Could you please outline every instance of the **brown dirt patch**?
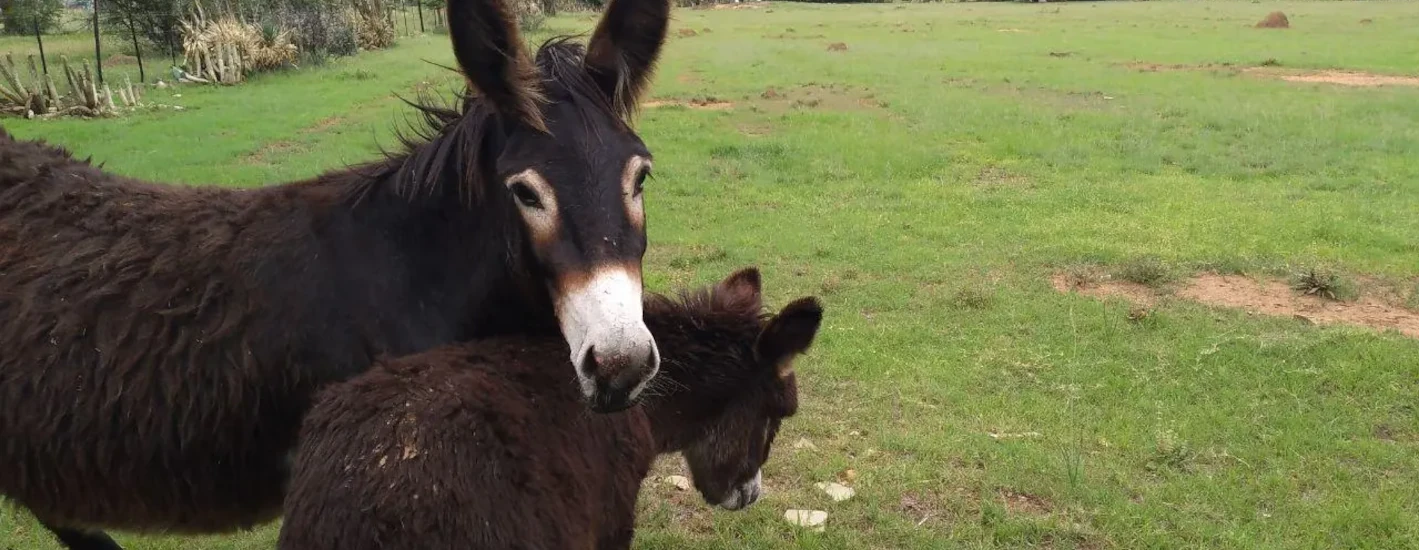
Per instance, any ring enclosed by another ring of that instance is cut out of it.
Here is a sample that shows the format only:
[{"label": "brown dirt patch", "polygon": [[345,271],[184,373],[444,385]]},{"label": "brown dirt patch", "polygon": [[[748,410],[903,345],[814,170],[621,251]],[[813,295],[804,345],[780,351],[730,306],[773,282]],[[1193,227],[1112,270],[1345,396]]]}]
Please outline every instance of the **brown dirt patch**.
[{"label": "brown dirt patch", "polygon": [[134,64],[138,63],[136,57],[124,54],[113,54],[104,60],[104,66]]},{"label": "brown dirt patch", "polygon": [[752,99],[752,107],[757,110],[771,112],[782,112],[805,109],[819,109],[835,111],[880,111],[885,109],[886,105],[875,97],[870,89],[830,83],[831,84],[808,84],[792,88],[768,88],[757,97]]},{"label": "brown dirt patch", "polygon": [[[1317,324],[1343,324],[1368,327],[1380,330],[1394,330],[1412,338],[1420,337],[1420,313],[1395,305],[1372,292],[1364,293],[1354,301],[1345,302],[1299,293],[1284,281],[1273,279],[1255,279],[1239,275],[1223,275],[1206,273],[1194,276],[1177,285],[1174,296],[1213,306],[1240,309],[1253,314],[1291,317]],[[1122,281],[1084,277],[1067,273],[1052,275],[1051,286],[1061,293],[1072,292],[1100,298],[1122,298],[1140,306],[1151,307],[1158,303],[1161,293],[1143,285]]]},{"label": "brown dirt patch", "polygon": [[1358,22],[1363,25],[1369,25],[1373,23],[1372,19],[1366,18],[1368,19],[1362,19]]},{"label": "brown dirt patch", "polygon": [[698,74],[693,72],[686,72],[688,73],[683,73],[676,76],[676,81],[681,84],[697,84],[702,82],[702,80]]},{"label": "brown dirt patch", "polygon": [[847,51],[848,47],[845,43],[841,42],[837,42],[828,44],[827,51],[834,52],[840,52]]},{"label": "brown dirt patch", "polygon": [[1262,20],[1255,24],[1255,28],[1283,29],[1290,28],[1289,20],[1283,12],[1279,11],[1274,11],[1265,16]]},{"label": "brown dirt patch", "polygon": [[686,100],[668,99],[647,101],[642,103],[642,107],[648,109],[652,109],[676,106],[681,107],[698,110],[712,110],[717,111],[734,109],[735,104],[728,101],[722,101],[712,97],[694,98]]},{"label": "brown dirt patch", "polygon": [[1051,514],[1053,507],[1050,502],[1042,497],[1009,489],[1004,489],[999,494],[1007,510],[1010,514],[1040,516]]},{"label": "brown dirt patch", "polygon": [[1156,291],[1148,286],[1127,281],[1103,279],[1084,279],[1063,273],[1054,275],[1051,280],[1052,286],[1056,291],[1063,293],[1077,293],[1101,299],[1120,298],[1136,304],[1151,306],[1157,302],[1158,298]]},{"label": "brown dirt patch", "polygon": [[694,29],[682,28],[677,31],[677,36],[684,38],[693,37],[697,36],[699,34]]},{"label": "brown dirt patch", "polygon": [[267,164],[271,156],[288,154],[300,152],[307,149],[306,145],[298,142],[283,140],[278,140],[267,144],[243,157],[243,162],[249,164]]},{"label": "brown dirt patch", "polygon": [[1249,69],[1244,72],[1281,79],[1285,81],[1303,83],[1320,83],[1346,86],[1369,87],[1389,86],[1393,85],[1404,86],[1420,86],[1420,77],[1380,75],[1368,73],[1349,71],[1286,72],[1261,69]]},{"label": "brown dirt patch", "polygon": [[994,165],[988,165],[981,169],[973,182],[978,187],[986,189],[1023,189],[1032,187],[1031,181],[1025,177]]},{"label": "brown dirt patch", "polygon": [[321,133],[341,124],[345,121],[344,117],[336,116],[328,117],[319,121],[315,124],[309,127],[302,129],[300,133],[307,134],[312,134]]},{"label": "brown dirt patch", "polygon": [[1256,280],[1236,275],[1202,274],[1191,279],[1178,292],[1179,296],[1210,305],[1237,308],[1256,314],[1299,317],[1318,324],[1346,324],[1366,326],[1379,329],[1393,329],[1413,338],[1420,332],[1420,316],[1413,312],[1384,303],[1372,296],[1363,295],[1354,302],[1338,302],[1315,296],[1301,295],[1284,282],[1273,280]]},{"label": "brown dirt patch", "polygon": [[1279,68],[1280,62],[1274,59],[1268,59],[1253,67],[1239,67],[1228,63],[1196,65],[1174,64],[1163,64],[1140,62],[1124,64],[1128,68],[1142,72],[1205,70],[1223,74],[1243,74],[1251,76],[1278,79],[1291,82],[1304,83],[1320,83],[1359,87],[1398,86],[1420,86],[1420,78],[1412,76],[1384,75],[1357,71],[1335,70],[1300,70]]}]

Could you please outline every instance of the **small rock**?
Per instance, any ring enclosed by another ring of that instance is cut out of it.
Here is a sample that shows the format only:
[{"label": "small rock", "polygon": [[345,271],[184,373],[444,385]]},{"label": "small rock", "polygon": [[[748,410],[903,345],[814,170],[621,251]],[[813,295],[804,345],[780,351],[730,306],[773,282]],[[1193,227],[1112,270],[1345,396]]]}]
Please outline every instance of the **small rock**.
[{"label": "small rock", "polygon": [[812,450],[817,449],[816,445],[808,439],[804,438],[799,438],[793,445],[793,449],[801,449]]},{"label": "small rock", "polygon": [[667,476],[664,480],[668,484],[682,491],[686,491],[691,489],[692,485],[690,480],[684,476],[676,475]]},{"label": "small rock", "polygon": [[828,516],[827,512],[815,510],[804,510],[790,509],[785,512],[783,516],[785,520],[795,525],[811,529],[818,532],[823,532],[825,528],[824,525]]},{"label": "small rock", "polygon": [[182,96],[183,95],[179,93],[177,94],[173,94],[172,97],[177,98],[181,98]]},{"label": "small rock", "polygon": [[816,487],[827,494],[834,502],[841,502],[854,497],[855,491],[851,488],[835,482],[821,482],[816,484]]}]

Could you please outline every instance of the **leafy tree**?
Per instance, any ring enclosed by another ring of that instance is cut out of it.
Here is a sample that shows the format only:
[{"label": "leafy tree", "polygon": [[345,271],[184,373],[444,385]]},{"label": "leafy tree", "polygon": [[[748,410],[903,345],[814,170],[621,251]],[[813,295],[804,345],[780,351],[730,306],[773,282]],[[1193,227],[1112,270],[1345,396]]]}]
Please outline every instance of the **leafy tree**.
[{"label": "leafy tree", "polygon": [[0,4],[0,22],[3,22],[5,34],[20,35],[35,34],[37,24],[40,32],[51,32],[57,28],[64,8],[61,0],[2,0]]}]

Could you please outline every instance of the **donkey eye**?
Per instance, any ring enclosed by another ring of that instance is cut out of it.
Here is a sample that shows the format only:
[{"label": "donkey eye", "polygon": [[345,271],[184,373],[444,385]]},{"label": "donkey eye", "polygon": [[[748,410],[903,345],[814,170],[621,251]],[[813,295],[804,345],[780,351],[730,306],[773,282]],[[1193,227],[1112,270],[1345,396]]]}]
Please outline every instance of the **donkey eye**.
[{"label": "donkey eye", "polygon": [[638,175],[633,190],[633,196],[638,196],[642,195],[643,191],[644,182],[651,174],[650,170],[646,169],[641,171]]},{"label": "donkey eye", "polygon": [[531,190],[528,186],[522,183],[513,183],[510,188],[516,200],[523,206],[529,208],[541,209],[542,205],[541,201],[535,192]]}]

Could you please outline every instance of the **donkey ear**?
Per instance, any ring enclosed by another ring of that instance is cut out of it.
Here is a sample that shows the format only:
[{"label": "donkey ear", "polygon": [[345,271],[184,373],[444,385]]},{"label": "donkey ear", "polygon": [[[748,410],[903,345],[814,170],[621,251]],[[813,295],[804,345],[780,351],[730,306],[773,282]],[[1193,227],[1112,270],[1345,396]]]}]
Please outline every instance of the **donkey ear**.
[{"label": "donkey ear", "polygon": [[628,118],[635,112],[640,97],[650,82],[655,64],[666,37],[670,10],[669,0],[611,0],[588,45],[585,62],[592,77],[613,104],[618,113]]},{"label": "donkey ear", "polygon": [[721,298],[720,302],[729,310],[758,312],[762,306],[761,283],[761,277],[757,268],[749,267],[735,272],[717,285],[717,293]]},{"label": "donkey ear", "polygon": [[786,376],[792,372],[793,357],[807,351],[813,342],[822,320],[823,308],[816,298],[808,297],[798,299],[786,306],[772,319],[760,334],[756,343],[756,354],[759,359],[774,365],[780,377]]},{"label": "donkey ear", "polygon": [[513,121],[544,132],[546,128],[538,105],[543,100],[540,89],[540,80],[537,70],[530,62],[516,25],[516,19],[503,0],[450,0],[447,7],[449,28],[454,53],[471,90],[479,93],[502,115]]}]

